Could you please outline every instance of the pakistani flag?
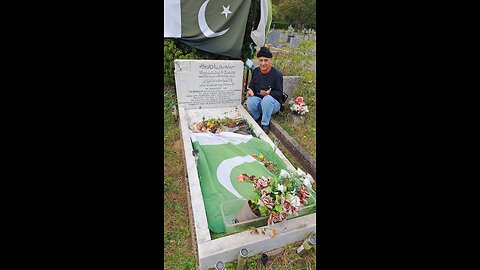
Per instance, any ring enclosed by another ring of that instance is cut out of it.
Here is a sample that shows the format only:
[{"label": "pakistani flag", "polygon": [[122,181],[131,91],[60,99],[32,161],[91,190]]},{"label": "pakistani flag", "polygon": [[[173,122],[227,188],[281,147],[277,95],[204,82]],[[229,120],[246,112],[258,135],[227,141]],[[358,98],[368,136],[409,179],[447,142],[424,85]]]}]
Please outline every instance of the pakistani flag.
[{"label": "pakistani flag", "polygon": [[213,53],[237,58],[241,58],[241,51],[251,0],[239,0],[235,1],[229,0],[164,0],[164,38],[177,38],[190,46]]},{"label": "pakistani flag", "polygon": [[192,133],[191,137],[194,149],[198,149],[200,153],[197,165],[202,193],[209,227],[210,230],[216,233],[225,232],[221,207],[226,204],[233,205],[229,202],[235,201],[236,206],[232,208],[228,207],[224,207],[226,216],[235,216],[244,203],[250,198],[254,196],[253,192],[254,188],[252,183],[238,181],[238,175],[244,173],[257,176],[274,176],[263,164],[251,156],[251,154],[262,154],[270,161],[276,163],[278,170],[287,169],[282,160],[274,153],[272,148],[269,144],[262,140],[249,135],[245,135],[228,132],[223,132],[219,134],[205,133]]},{"label": "pakistani flag", "polygon": [[262,47],[265,46],[268,32],[269,32],[272,20],[272,5],[271,0],[260,0],[261,2],[261,11],[260,20],[256,30],[252,31],[251,33],[251,37],[252,39],[258,47]]}]

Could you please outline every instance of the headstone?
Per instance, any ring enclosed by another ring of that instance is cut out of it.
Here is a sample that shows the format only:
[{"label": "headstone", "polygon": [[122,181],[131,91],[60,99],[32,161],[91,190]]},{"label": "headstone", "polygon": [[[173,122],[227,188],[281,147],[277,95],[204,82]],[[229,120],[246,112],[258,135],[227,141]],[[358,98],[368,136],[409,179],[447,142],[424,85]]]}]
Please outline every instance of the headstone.
[{"label": "headstone", "polygon": [[267,43],[271,44],[275,47],[278,47],[279,45],[280,33],[276,31],[271,31],[267,36]]},{"label": "headstone", "polygon": [[243,62],[239,60],[177,60],[174,61],[175,67],[175,80],[177,91],[178,106],[188,108],[202,108],[225,107],[236,106],[241,104],[243,68],[244,66]]},{"label": "headstone", "polygon": [[302,40],[303,39],[297,38],[291,38],[290,41],[290,45],[296,47],[299,45]]},{"label": "headstone", "polygon": [[283,33],[281,33],[279,39],[279,43],[282,45],[286,44],[288,40],[288,35]]},{"label": "headstone", "polygon": [[283,92],[287,94],[288,95],[288,99],[286,101],[286,105],[292,99],[294,99],[294,90],[300,83],[302,79],[302,77],[300,76],[284,76],[283,79]]}]

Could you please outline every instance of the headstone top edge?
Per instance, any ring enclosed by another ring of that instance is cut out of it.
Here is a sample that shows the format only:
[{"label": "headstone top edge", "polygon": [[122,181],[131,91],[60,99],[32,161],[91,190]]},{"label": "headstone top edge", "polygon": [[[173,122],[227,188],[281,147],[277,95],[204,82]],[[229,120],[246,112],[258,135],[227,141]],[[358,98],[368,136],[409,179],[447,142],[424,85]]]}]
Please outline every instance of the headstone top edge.
[{"label": "headstone top edge", "polygon": [[200,59],[175,59],[174,62],[236,62],[243,63],[243,61],[241,60],[220,60],[204,59],[206,60]]}]

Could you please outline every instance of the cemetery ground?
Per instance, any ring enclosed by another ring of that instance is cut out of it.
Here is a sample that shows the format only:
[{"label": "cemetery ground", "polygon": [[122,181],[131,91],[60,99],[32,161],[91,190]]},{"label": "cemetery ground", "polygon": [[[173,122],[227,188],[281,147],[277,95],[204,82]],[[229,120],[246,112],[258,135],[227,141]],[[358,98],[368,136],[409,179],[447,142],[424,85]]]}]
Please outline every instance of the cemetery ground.
[{"label": "cemetery ground", "polygon": [[317,91],[316,86],[316,69],[312,65],[316,60],[316,56],[305,55],[305,51],[311,50],[311,43],[306,46],[298,48],[290,48],[277,52],[272,47],[273,57],[273,66],[282,72],[283,76],[301,76],[302,79],[299,85],[294,89],[292,99],[298,96],[302,96],[309,110],[304,116],[305,123],[300,125],[289,120],[288,115],[291,112],[287,105],[285,109],[272,116],[272,118],[280,124],[283,129],[315,159],[316,157],[316,113],[317,109],[316,102],[316,95]]},{"label": "cemetery ground", "polygon": [[[175,122],[171,111],[172,106],[176,103],[175,86],[165,86],[164,95],[164,269],[195,269],[195,250],[192,241],[192,233],[189,221],[187,186],[185,175],[185,167],[179,127],[178,122]],[[260,254],[249,257],[246,264],[246,269],[277,269],[281,270],[294,269],[316,269],[316,254],[312,251],[301,257],[296,253],[296,249],[300,246],[301,242],[285,246],[281,249],[271,253],[269,257],[269,261],[266,268],[261,264]],[[296,168],[298,166],[288,153],[280,145],[280,148]],[[226,263],[226,269],[235,269],[236,265],[236,261]],[[314,122],[314,112],[310,111],[311,115]],[[305,126],[309,123],[306,117]],[[282,126],[286,131],[288,126]]]}]

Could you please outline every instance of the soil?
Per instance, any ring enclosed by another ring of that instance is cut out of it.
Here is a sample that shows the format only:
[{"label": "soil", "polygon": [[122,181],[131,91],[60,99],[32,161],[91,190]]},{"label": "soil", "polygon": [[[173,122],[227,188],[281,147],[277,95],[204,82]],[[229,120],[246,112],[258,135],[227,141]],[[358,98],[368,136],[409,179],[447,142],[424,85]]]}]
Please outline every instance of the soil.
[{"label": "soil", "polygon": [[172,147],[175,152],[179,154],[180,154],[184,151],[183,150],[181,139],[178,140],[173,142],[173,147]]}]

